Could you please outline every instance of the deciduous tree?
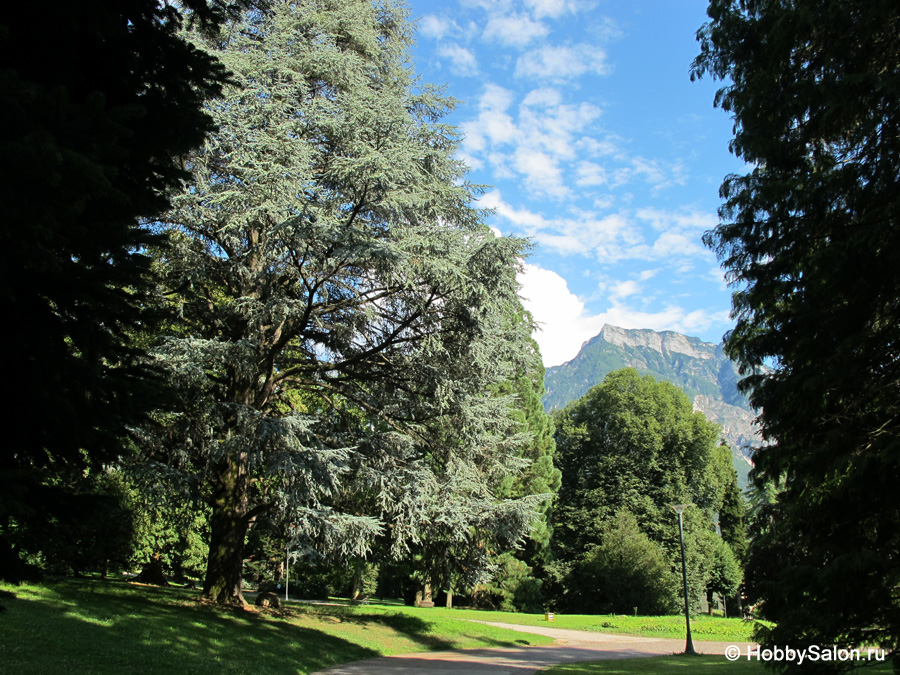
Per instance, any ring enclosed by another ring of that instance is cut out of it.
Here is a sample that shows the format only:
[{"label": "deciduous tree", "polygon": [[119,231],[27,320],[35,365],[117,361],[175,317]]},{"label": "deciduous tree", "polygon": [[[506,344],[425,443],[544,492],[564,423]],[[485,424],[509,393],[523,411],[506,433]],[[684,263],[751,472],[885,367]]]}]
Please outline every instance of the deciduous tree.
[{"label": "deciduous tree", "polygon": [[727,448],[718,445],[719,428],[693,409],[688,397],[672,384],[641,375],[629,368],[610,373],[603,382],[556,415],[557,464],[562,472],[562,481],[553,515],[556,578],[564,578],[590,550],[600,545],[608,534],[608,524],[618,512],[627,511],[636,518],[643,533],[668,551],[670,565],[680,558],[677,523],[671,506],[682,502],[695,505],[684,513],[692,595],[699,597],[705,590],[712,550],[714,514],[721,507],[728,476],[734,473]]}]

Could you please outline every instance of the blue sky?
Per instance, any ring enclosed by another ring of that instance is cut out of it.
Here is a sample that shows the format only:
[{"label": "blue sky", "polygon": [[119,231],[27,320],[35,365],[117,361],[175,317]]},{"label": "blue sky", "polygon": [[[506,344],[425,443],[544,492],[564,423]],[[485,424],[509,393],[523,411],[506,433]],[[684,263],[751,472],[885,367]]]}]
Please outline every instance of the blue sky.
[{"label": "blue sky", "polygon": [[728,152],[732,120],[712,105],[717,82],[690,82],[690,63],[699,50],[694,35],[706,19],[703,0],[409,0],[412,18],[418,22],[414,64],[423,81],[442,85],[461,102],[449,119],[466,135],[461,154],[471,169],[470,180],[491,186],[479,203],[496,211],[489,224],[501,233],[530,237],[536,246],[521,279],[525,304],[543,328],[536,336],[547,367],[572,359],[583,342],[598,333],[605,322],[625,327],[675,330],[718,343],[729,326],[730,295],[714,255],[702,246],[701,233],[717,224],[718,188],[726,174],[743,168]]}]

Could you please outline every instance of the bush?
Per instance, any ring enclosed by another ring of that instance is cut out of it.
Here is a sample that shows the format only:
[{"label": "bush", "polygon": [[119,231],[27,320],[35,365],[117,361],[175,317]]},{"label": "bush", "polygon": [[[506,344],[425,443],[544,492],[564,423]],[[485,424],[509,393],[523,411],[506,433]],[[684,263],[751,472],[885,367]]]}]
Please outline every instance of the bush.
[{"label": "bush", "polygon": [[497,558],[497,570],[492,581],[488,584],[478,587],[473,595],[473,600],[476,605],[503,611],[519,611],[535,613],[543,611],[542,581],[532,576],[532,570],[528,565],[514,557],[511,553],[505,553]]},{"label": "bush", "polygon": [[638,613],[650,615],[666,614],[677,610],[678,581],[670,568],[663,548],[648,538],[641,530],[634,515],[624,510],[618,512],[613,519],[601,528],[601,544],[588,550],[576,563],[570,577],[568,604],[576,605],[569,609],[593,614],[602,613],[631,613],[637,608]]}]

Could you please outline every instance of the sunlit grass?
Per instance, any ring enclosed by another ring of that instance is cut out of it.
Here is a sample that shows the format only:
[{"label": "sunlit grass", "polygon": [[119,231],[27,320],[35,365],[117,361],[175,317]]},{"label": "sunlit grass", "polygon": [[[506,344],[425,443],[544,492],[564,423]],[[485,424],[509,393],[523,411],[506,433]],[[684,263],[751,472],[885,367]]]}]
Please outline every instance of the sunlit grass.
[{"label": "sunlit grass", "polygon": [[7,611],[0,613],[0,672],[29,674],[58,673],[165,673],[207,674],[251,672],[255,674],[311,673],[334,664],[385,655],[436,650],[551,644],[550,638],[508,631],[444,616],[418,616],[398,608],[332,607],[289,605],[281,612],[216,608],[197,601],[197,592],[176,588],[160,588],[97,580],[68,580],[44,585],[0,586],[17,597],[1,600]]},{"label": "sunlit grass", "polygon": [[[382,607],[389,607],[417,616],[456,618],[550,627],[563,629],[672,639],[685,638],[685,616],[570,615],[555,614],[553,622],[548,622],[543,614],[505,613],[462,609],[395,607],[391,605],[383,605],[374,602],[365,608],[369,611]],[[714,617],[706,615],[699,615],[691,618],[692,635],[696,641],[746,642],[751,641],[755,622],[733,618]]]}]

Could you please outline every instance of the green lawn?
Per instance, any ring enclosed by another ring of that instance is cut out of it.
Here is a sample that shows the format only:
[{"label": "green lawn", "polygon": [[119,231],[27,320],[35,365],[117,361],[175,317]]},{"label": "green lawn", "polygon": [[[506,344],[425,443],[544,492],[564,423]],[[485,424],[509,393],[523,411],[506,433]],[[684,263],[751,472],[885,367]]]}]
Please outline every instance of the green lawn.
[{"label": "green lawn", "polygon": [[636,673],[649,673],[663,675],[716,675],[720,673],[730,675],[759,675],[772,674],[761,663],[742,661],[730,662],[723,656],[692,656],[677,655],[669,656],[560,665],[540,672],[549,675],[630,675]]},{"label": "green lawn", "polygon": [[[683,639],[685,635],[685,621],[683,616],[665,616],[657,617],[614,615],[566,615],[556,614],[552,623],[546,621],[543,614],[504,613],[496,612],[439,608],[420,609],[408,607],[397,608],[413,616],[459,618],[527,625],[547,626],[564,629],[664,638]],[[705,615],[699,615],[691,619],[692,636],[696,641],[752,642],[753,622]],[[368,607],[372,610],[388,607],[374,601]]]},{"label": "green lawn", "polygon": [[[695,656],[675,655],[671,656],[602,661],[561,665],[540,671],[546,675],[627,675],[638,674],[671,675],[771,675],[774,671],[768,670],[762,662],[748,661],[744,658],[731,663],[723,656]],[[891,666],[883,663],[871,668],[866,668],[859,671],[868,675],[893,673]]]},{"label": "green lawn", "polygon": [[[0,586],[0,591],[13,592],[14,598],[0,597],[6,610],[0,613],[0,671],[26,675],[42,673],[161,673],[208,674],[253,672],[261,675],[281,673],[307,674],[339,663],[393,654],[438,650],[551,644],[552,639],[473,623],[469,619],[673,638],[684,636],[681,617],[650,617],[557,615],[553,624],[544,620],[543,616],[442,608],[415,608],[389,603],[335,606],[291,604],[282,611],[225,609],[199,603],[197,591],[134,585],[119,581],[69,580],[40,585]],[[691,657],[677,656],[561,666],[545,672],[574,675],[645,673],[763,673],[763,665],[743,659],[731,664],[722,656]],[[734,619],[698,617],[691,622],[696,640],[748,641],[752,625]],[[890,667],[884,664],[865,672],[890,673]]]},{"label": "green lawn", "polygon": [[310,673],[334,664],[385,655],[433,650],[551,644],[552,639],[490,627],[436,614],[395,608],[289,606],[285,612],[226,610],[198,603],[196,591],[131,585],[123,582],[91,580],[68,580],[42,585],[0,586],[2,590],[14,593],[16,597],[0,599],[7,611],[0,612],[0,671],[19,674],[72,673],[218,674],[223,673]]}]

